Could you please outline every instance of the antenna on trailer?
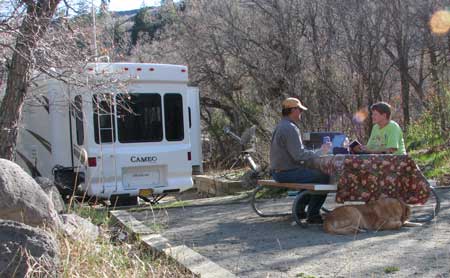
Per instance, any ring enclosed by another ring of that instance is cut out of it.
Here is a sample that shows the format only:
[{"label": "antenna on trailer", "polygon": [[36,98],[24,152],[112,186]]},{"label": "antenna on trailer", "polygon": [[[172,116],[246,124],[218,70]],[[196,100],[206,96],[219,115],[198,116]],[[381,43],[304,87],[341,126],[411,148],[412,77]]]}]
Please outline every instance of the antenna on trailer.
[{"label": "antenna on trailer", "polygon": [[93,22],[93,39],[94,53],[95,61],[97,61],[97,54],[98,56],[97,50],[96,33],[96,16],[95,9],[94,0],[91,0],[91,6]]}]

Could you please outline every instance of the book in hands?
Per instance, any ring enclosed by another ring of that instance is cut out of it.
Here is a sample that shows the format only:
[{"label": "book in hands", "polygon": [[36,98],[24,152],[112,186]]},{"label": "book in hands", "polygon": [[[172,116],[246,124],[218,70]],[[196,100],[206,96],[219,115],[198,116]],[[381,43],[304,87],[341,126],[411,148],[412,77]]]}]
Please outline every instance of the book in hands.
[{"label": "book in hands", "polygon": [[361,148],[362,144],[357,140],[353,140],[349,145],[349,149],[351,153],[356,154],[369,154],[371,153],[367,151],[363,151]]},{"label": "book in hands", "polygon": [[349,145],[349,148],[352,150],[353,149],[357,146],[361,146],[362,144],[357,140],[352,141]]},{"label": "book in hands", "polygon": [[362,144],[357,140],[352,141],[349,145],[349,147],[350,153],[355,154],[361,154],[362,152],[361,148]]}]

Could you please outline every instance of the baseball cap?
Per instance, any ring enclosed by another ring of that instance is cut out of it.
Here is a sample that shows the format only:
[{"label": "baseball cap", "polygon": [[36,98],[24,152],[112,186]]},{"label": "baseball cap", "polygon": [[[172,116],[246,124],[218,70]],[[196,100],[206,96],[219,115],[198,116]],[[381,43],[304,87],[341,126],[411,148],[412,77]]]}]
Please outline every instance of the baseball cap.
[{"label": "baseball cap", "polygon": [[300,100],[296,98],[291,97],[286,99],[282,102],[282,109],[285,109],[297,107],[303,110],[308,110],[308,108],[303,105]]}]

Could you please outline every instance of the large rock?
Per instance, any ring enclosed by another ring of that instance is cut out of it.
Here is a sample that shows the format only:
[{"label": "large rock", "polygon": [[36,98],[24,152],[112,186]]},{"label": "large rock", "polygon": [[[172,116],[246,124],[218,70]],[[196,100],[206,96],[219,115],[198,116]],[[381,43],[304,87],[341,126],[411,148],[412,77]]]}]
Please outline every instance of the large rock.
[{"label": "large rock", "polygon": [[72,238],[76,240],[87,240],[94,241],[98,238],[99,234],[99,228],[93,224],[89,221],[75,214],[62,214],[61,217],[63,222],[62,227],[62,231],[67,235]]},{"label": "large rock", "polygon": [[61,196],[61,195],[58,190],[54,183],[54,182],[47,178],[43,177],[36,177],[35,180],[49,197],[52,201],[55,209],[58,213],[62,213],[65,212],[65,206],[64,201]]},{"label": "large rock", "polygon": [[45,225],[51,228],[59,228],[61,222],[51,200],[36,182],[18,165],[8,160],[0,159],[0,219],[11,220],[21,222],[33,226],[41,226]]},{"label": "large rock", "polygon": [[41,229],[32,227],[18,222],[7,220],[0,220],[0,277],[57,277],[57,273],[59,262],[59,250],[58,243],[52,235]]}]

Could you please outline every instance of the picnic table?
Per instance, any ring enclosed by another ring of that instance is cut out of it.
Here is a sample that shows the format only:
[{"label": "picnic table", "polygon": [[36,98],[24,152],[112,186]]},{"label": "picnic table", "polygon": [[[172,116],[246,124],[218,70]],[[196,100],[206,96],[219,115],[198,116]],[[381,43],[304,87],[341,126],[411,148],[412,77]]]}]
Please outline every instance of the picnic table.
[{"label": "picnic table", "polygon": [[288,188],[292,190],[303,191],[294,199],[291,213],[298,224],[303,223],[298,217],[298,207],[301,199],[308,194],[325,194],[331,192],[336,192],[335,203],[353,202],[356,201],[365,202],[376,199],[383,195],[403,200],[406,203],[412,205],[423,205],[427,202],[431,194],[433,194],[434,208],[432,214],[421,221],[430,221],[438,213],[440,204],[439,200],[433,189],[413,160],[407,155],[369,154],[363,155],[332,155],[322,156],[311,161],[311,167],[318,169],[330,176],[330,184],[278,183],[272,180],[258,180],[258,187],[254,190],[251,202],[252,207],[258,215],[265,217],[274,216],[283,216],[287,215],[286,213],[280,214],[265,214],[256,207],[256,196],[258,191],[267,186]]}]

